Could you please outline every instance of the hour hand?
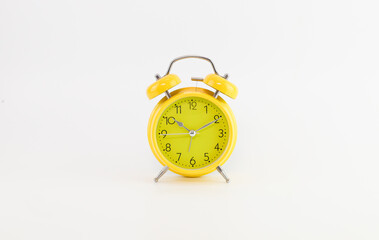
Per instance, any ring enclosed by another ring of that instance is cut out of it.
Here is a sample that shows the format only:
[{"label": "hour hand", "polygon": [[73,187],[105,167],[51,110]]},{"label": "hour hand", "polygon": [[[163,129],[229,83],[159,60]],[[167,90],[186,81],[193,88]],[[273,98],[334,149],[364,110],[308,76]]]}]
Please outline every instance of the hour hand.
[{"label": "hour hand", "polygon": [[183,127],[185,129],[189,132],[191,131],[189,129],[185,127],[183,123],[178,121],[174,119],[174,120],[178,125],[179,127]]}]

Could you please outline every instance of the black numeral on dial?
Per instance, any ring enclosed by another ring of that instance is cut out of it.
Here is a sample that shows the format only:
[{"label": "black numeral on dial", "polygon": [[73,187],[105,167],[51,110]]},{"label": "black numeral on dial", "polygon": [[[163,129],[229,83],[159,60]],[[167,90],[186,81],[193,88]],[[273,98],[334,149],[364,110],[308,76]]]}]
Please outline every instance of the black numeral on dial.
[{"label": "black numeral on dial", "polygon": [[176,112],[176,114],[181,114],[181,105],[179,105],[175,104]]},{"label": "black numeral on dial", "polygon": [[209,159],[209,155],[208,154],[210,153],[204,153],[204,161],[211,161]]},{"label": "black numeral on dial", "polygon": [[190,160],[190,164],[193,168],[196,163],[196,161],[193,156]]},{"label": "black numeral on dial", "polygon": [[175,153],[178,154],[178,158],[176,162],[180,160],[181,156],[182,153]]},{"label": "black numeral on dial", "polygon": [[221,117],[218,115],[214,115],[214,120],[216,120],[215,123],[216,124],[220,123],[218,121],[218,119]]},{"label": "black numeral on dial", "polygon": [[198,102],[192,101],[188,103],[189,105],[189,109],[192,110],[198,110],[196,109],[197,103]]},{"label": "black numeral on dial", "polygon": [[160,135],[164,136],[162,137],[165,138],[166,137],[167,131],[166,130],[162,130],[160,133]]},{"label": "black numeral on dial", "polygon": [[171,151],[171,144],[170,143],[166,143],[166,147],[165,147],[164,151],[169,152]]},{"label": "black numeral on dial", "polygon": [[163,117],[166,121],[166,125],[170,124],[171,125],[175,123],[175,118],[171,116],[172,117],[163,116]]},{"label": "black numeral on dial", "polygon": [[225,135],[225,133],[223,129],[219,129],[220,135],[219,133],[218,137],[221,138]]},{"label": "black numeral on dial", "polygon": [[219,148],[219,144],[217,143],[215,147],[213,148],[219,151],[219,150],[223,150]]}]

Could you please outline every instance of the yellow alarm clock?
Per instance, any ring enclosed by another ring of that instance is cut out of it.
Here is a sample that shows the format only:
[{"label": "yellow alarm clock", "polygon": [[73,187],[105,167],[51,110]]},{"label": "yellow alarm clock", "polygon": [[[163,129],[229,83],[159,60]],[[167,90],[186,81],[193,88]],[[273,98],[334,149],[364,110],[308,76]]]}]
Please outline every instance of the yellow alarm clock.
[{"label": "yellow alarm clock", "polygon": [[[169,170],[178,174],[189,177],[198,177],[212,172],[216,169],[229,183],[229,179],[221,167],[230,156],[235,146],[237,135],[237,128],[235,118],[230,107],[219,95],[220,92],[233,99],[237,98],[238,90],[236,86],[227,80],[228,75],[220,76],[217,72],[211,60],[207,58],[199,56],[185,56],[174,59],[171,63],[165,76],[161,77],[156,75],[157,80],[147,88],[147,95],[150,100],[162,94],[166,94],[158,103],[152,112],[148,124],[148,140],[153,153],[157,159],[164,167],[155,179],[156,182]],[[170,93],[169,90],[177,85],[181,82],[178,76],[174,74],[170,74],[171,66],[177,61],[189,58],[194,58],[208,61],[212,66],[214,73],[207,75],[204,79],[192,78],[193,81],[201,81],[215,90],[214,92],[203,88],[196,87],[190,87],[178,89]]]}]

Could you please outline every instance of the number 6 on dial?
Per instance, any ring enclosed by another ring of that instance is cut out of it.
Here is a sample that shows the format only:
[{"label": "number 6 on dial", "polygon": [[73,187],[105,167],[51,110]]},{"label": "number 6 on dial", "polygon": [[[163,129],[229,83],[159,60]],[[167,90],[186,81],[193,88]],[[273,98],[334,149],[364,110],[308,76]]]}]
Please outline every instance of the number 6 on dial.
[{"label": "number 6 on dial", "polygon": [[[156,182],[169,170],[178,174],[189,177],[198,177],[217,170],[229,183],[229,179],[221,167],[230,156],[236,143],[237,131],[236,121],[231,109],[227,103],[219,96],[220,92],[234,99],[238,93],[236,86],[227,80],[228,75],[221,77],[217,72],[211,60],[207,58],[198,56],[185,56],[173,60],[170,65],[167,73],[164,77],[156,76],[157,81],[150,85],[147,90],[147,95],[151,100],[164,92],[165,96],[158,103],[151,114],[148,125],[148,140],[153,153],[157,159],[164,167],[155,179]],[[179,89],[170,93],[168,90],[179,84],[180,80],[178,76],[170,73],[173,62],[188,58],[195,58],[205,60],[211,63],[214,73],[207,76],[203,79],[191,79],[195,81],[200,81],[215,89],[215,92],[202,88],[196,87],[190,87]]]}]

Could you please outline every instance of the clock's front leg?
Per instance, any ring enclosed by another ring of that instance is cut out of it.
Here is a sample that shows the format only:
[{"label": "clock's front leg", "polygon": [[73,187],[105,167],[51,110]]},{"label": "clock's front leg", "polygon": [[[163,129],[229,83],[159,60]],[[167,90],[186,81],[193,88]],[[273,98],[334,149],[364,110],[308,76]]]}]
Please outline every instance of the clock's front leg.
[{"label": "clock's front leg", "polygon": [[154,178],[154,181],[156,182],[160,181],[159,180],[167,171],[169,169],[168,166],[164,166],[157,176],[157,177]]},{"label": "clock's front leg", "polygon": [[223,169],[219,166],[216,168],[218,172],[222,175],[226,182],[227,183],[231,182],[230,181],[230,180],[227,176]]}]

